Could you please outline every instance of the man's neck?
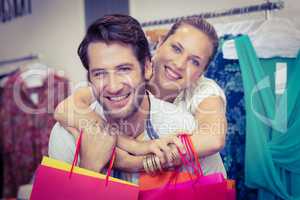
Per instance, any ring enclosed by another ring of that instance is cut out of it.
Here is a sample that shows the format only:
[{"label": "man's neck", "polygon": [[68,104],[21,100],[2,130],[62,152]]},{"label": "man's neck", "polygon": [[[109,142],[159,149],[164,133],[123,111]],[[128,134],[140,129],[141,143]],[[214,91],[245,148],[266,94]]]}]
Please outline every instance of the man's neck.
[{"label": "man's neck", "polygon": [[135,138],[137,137],[144,132],[145,128],[145,123],[147,119],[148,115],[150,111],[150,104],[148,94],[145,94],[142,100],[142,102],[138,110],[131,116],[129,118],[118,121],[117,123],[119,126],[120,131],[130,137]]}]

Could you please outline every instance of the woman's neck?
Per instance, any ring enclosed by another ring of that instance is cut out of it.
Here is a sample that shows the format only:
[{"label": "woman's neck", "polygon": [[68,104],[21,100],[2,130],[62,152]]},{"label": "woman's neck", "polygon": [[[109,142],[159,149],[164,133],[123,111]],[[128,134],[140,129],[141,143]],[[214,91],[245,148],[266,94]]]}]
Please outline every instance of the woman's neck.
[{"label": "woman's neck", "polygon": [[177,96],[179,95],[180,91],[176,90],[167,90],[162,87],[158,84],[158,81],[156,81],[153,79],[151,79],[151,80],[147,86],[147,88],[156,98],[173,103]]}]

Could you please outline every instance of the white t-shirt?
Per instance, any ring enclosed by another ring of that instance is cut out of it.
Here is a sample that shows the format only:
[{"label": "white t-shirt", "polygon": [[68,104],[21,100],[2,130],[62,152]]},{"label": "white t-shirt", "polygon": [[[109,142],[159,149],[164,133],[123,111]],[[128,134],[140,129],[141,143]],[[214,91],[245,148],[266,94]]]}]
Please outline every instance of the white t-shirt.
[{"label": "white t-shirt", "polygon": [[[183,131],[190,132],[196,127],[196,123],[193,116],[188,112],[183,111],[182,109],[171,103],[160,100],[149,94],[151,106],[150,111],[150,119],[154,129],[158,133],[160,137],[163,137],[179,131]],[[70,163],[72,163],[75,151],[75,140],[72,135],[67,132],[59,123],[56,123],[51,132],[49,143],[49,156],[52,158]],[[221,159],[219,153],[217,153],[200,160],[201,162],[204,174],[208,174],[218,172],[222,172],[226,178],[226,172]],[[104,118],[102,107],[97,101],[90,106],[94,111]],[[131,181],[138,184],[138,174],[134,173],[132,175],[132,179],[126,181]],[[144,139],[148,140],[147,134],[143,133],[145,137]]]}]

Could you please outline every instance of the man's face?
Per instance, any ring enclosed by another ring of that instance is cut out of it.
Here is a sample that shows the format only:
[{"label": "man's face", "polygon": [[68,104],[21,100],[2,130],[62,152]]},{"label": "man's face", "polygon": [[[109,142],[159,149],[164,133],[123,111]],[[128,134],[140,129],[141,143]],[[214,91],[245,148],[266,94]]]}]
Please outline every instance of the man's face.
[{"label": "man's face", "polygon": [[[118,43],[112,43],[108,44],[101,42],[95,42],[88,45],[89,73],[90,79],[94,88],[94,92],[96,97],[103,107],[106,116],[113,120],[124,119],[130,117],[136,112],[140,105],[145,93],[145,74],[142,73],[142,70],[139,62],[135,56],[132,49],[129,45]],[[145,73],[150,70],[145,66]]]},{"label": "man's face", "polygon": [[206,66],[213,51],[213,46],[211,41],[204,33],[192,26],[187,24],[183,24],[177,29],[175,33],[169,36],[165,42],[160,45],[155,54],[152,60],[154,68],[154,79],[159,86],[163,89],[171,91],[179,91],[186,88],[191,86],[200,77],[204,70]]}]

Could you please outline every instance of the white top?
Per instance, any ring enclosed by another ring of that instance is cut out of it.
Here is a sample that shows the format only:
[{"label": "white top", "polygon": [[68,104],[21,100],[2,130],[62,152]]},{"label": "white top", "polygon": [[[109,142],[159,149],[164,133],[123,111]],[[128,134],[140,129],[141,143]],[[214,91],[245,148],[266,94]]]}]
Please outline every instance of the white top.
[{"label": "white top", "polygon": [[[182,110],[182,109],[171,103],[160,100],[156,98],[150,94],[150,101],[151,105],[150,116],[151,122],[156,132],[162,137],[171,134],[176,132],[174,131],[183,131],[190,132],[196,127],[196,123],[193,116],[189,113]],[[51,132],[49,143],[49,156],[55,159],[64,161],[71,164],[75,153],[75,140],[72,135],[67,132],[59,123],[56,123]],[[219,152],[215,154],[204,158],[201,162],[204,174],[208,174],[218,172],[222,172],[226,178],[226,172],[221,159]],[[95,111],[95,112],[104,117],[102,107],[98,102],[94,102],[91,106]],[[133,180],[128,180],[138,184],[138,174],[133,174]],[[144,134],[147,141],[148,139],[147,134]]]},{"label": "white top", "polygon": [[213,80],[205,77],[202,75],[194,85],[194,86],[181,92],[174,101],[174,104],[178,106],[184,110],[187,111],[193,115],[195,115],[196,110],[199,104],[206,98],[212,96],[217,96],[221,97],[224,103],[224,107],[226,108],[226,98],[224,93],[220,86]]}]

